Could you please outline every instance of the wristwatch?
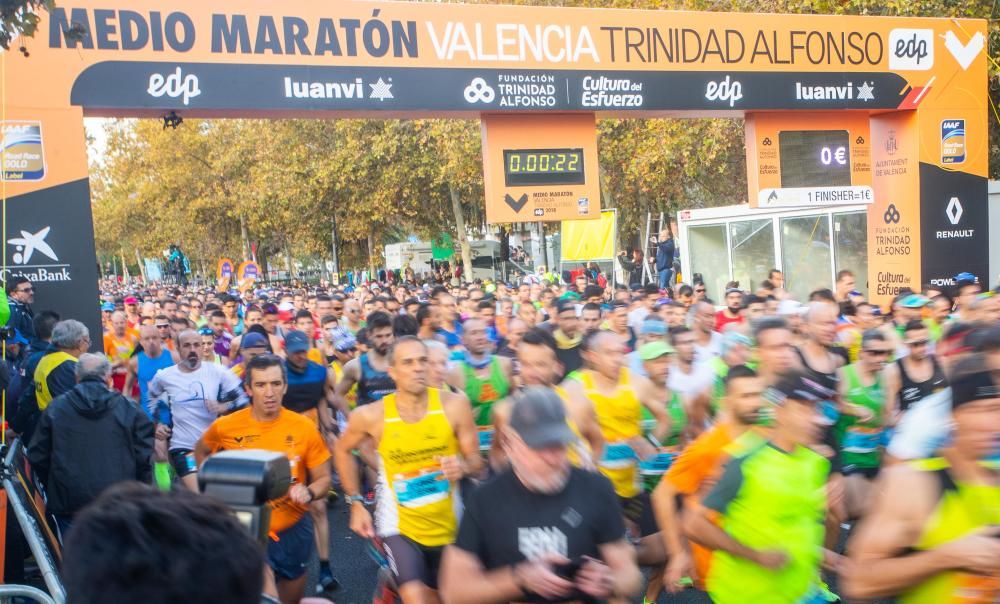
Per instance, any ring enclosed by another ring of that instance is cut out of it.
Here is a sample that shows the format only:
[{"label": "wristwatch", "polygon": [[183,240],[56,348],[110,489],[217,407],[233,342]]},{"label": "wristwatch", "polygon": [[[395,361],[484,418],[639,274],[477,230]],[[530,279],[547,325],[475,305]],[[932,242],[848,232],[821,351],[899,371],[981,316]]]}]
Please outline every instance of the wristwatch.
[{"label": "wristwatch", "polygon": [[350,505],[353,505],[353,503],[358,502],[365,503],[365,497],[359,494],[347,496],[347,500]]}]

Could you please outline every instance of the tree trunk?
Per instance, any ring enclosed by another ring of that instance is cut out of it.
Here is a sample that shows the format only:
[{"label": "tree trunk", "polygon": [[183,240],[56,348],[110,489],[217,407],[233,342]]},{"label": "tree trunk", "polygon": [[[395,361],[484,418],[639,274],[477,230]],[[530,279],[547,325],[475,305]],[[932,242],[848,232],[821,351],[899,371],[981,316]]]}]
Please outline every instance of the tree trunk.
[{"label": "tree trunk", "polygon": [[372,281],[377,281],[377,273],[375,267],[375,243],[374,232],[370,231],[367,236],[368,260],[369,279]]},{"label": "tree trunk", "polygon": [[139,270],[144,282],[147,284],[150,282],[146,273],[145,266],[138,249],[134,247],[135,254],[137,261]]},{"label": "tree trunk", "polygon": [[331,235],[332,268],[332,274],[331,283],[335,284],[339,282],[339,276],[340,268],[339,264],[338,247],[337,225],[336,220],[335,213],[331,213],[332,224]]},{"label": "tree trunk", "polygon": [[538,226],[542,255],[542,259],[540,263],[536,263],[536,268],[540,265],[544,266],[547,272],[554,270],[549,263],[549,249],[545,234],[545,227],[544,222],[539,221]]},{"label": "tree trunk", "polygon": [[286,272],[289,282],[292,278],[292,272],[293,268],[292,263],[292,258],[289,245],[286,241],[284,246],[285,260]]},{"label": "tree trunk", "polygon": [[241,214],[240,219],[241,238],[242,246],[242,260],[250,260],[252,256],[251,248],[248,233],[245,216]]},{"label": "tree trunk", "polygon": [[607,209],[614,208],[615,205],[613,197],[607,183],[607,172],[600,164],[598,173],[600,190],[603,203],[601,207]]},{"label": "tree trunk", "polygon": [[456,223],[457,234],[462,256],[464,279],[469,282],[473,282],[472,271],[472,265],[471,248],[466,228],[465,220],[462,211],[459,193],[453,185],[449,182],[449,191],[452,205],[452,209]]}]

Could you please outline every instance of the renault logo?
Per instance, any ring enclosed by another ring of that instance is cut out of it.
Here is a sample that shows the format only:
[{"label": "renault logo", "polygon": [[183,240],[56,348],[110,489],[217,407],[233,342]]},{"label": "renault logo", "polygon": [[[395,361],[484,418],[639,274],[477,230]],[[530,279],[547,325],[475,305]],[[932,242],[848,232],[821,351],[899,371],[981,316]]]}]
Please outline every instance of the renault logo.
[{"label": "renault logo", "polygon": [[946,215],[952,225],[957,225],[960,221],[963,214],[963,208],[958,197],[952,197],[950,200],[946,209]]}]

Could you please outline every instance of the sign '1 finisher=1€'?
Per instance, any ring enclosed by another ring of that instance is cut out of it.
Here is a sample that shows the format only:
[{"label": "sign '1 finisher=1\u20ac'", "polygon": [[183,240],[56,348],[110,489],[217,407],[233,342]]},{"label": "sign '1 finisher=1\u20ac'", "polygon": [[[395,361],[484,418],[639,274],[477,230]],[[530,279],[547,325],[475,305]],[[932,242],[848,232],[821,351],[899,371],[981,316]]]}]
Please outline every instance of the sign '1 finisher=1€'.
[{"label": "sign '1 finisher=1\u20ac'", "polygon": [[837,186],[829,187],[768,188],[760,191],[758,201],[759,207],[806,207],[818,205],[841,205],[872,204],[874,200],[874,194],[871,186]]}]

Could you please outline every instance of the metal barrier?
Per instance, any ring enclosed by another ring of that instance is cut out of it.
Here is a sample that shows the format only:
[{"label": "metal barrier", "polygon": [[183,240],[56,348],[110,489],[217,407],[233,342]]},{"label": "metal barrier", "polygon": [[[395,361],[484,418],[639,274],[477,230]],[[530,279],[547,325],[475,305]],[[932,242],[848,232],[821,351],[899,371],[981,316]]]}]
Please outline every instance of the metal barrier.
[{"label": "metal barrier", "polygon": [[[28,490],[28,478],[21,470],[24,460],[23,446],[20,440],[16,439],[9,445],[0,468],[0,485],[7,494],[9,501],[50,594],[43,602],[52,602],[56,604],[64,604],[66,597],[65,590],[57,571],[56,552],[57,545],[49,546],[48,539],[55,540],[45,522],[44,510],[38,510],[31,500],[31,494]],[[23,589],[34,589],[29,587],[11,585]],[[43,594],[41,590],[33,590]]]},{"label": "metal barrier", "polygon": [[37,588],[23,585],[0,585],[0,603],[7,604],[14,597],[29,598],[42,604],[57,604],[48,594]]}]

